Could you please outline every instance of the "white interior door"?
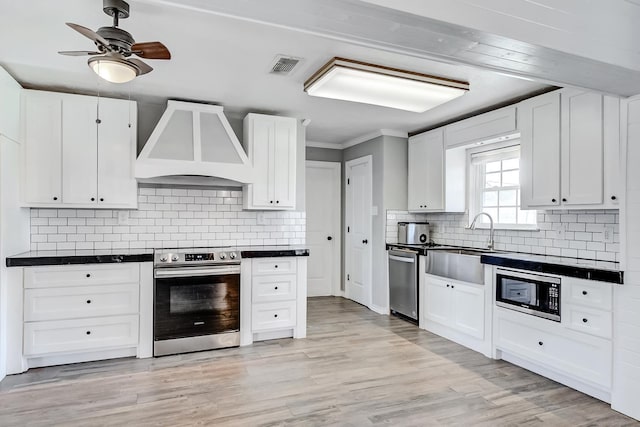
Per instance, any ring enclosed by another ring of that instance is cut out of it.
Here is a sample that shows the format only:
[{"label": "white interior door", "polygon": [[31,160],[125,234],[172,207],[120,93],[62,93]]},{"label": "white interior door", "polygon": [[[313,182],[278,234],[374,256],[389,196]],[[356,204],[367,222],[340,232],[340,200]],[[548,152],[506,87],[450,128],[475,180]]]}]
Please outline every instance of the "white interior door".
[{"label": "white interior door", "polygon": [[365,156],[346,163],[346,176],[347,180],[346,193],[346,208],[345,219],[347,228],[345,249],[346,297],[368,307],[371,306],[372,285],[371,281],[372,273],[372,244],[371,240],[372,232],[372,156]]},{"label": "white interior door", "polygon": [[308,296],[340,295],[341,244],[340,235],[341,193],[341,164],[337,162],[328,162],[306,161],[306,243],[310,250],[310,255],[307,263],[308,267],[307,277],[308,289]]}]

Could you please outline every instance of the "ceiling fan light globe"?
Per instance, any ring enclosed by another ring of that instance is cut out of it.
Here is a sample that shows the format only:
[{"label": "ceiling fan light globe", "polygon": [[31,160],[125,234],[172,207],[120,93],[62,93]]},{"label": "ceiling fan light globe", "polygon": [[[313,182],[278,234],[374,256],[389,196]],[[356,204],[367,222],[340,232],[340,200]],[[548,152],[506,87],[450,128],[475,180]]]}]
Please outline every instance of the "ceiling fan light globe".
[{"label": "ceiling fan light globe", "polygon": [[89,59],[88,64],[93,71],[101,78],[112,83],[125,83],[131,81],[139,74],[139,70],[133,65],[123,60],[117,58],[105,57],[95,57]]}]

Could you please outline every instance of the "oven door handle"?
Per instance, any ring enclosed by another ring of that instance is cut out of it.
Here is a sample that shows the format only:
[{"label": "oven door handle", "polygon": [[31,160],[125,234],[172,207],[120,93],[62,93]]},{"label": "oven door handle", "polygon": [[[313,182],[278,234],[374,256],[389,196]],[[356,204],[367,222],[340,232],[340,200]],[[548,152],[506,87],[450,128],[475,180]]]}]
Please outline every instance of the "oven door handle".
[{"label": "oven door handle", "polygon": [[154,274],[154,278],[169,278],[184,277],[207,276],[214,276],[234,274],[240,274],[240,266],[227,266],[229,267],[207,268],[167,268],[155,269]]}]

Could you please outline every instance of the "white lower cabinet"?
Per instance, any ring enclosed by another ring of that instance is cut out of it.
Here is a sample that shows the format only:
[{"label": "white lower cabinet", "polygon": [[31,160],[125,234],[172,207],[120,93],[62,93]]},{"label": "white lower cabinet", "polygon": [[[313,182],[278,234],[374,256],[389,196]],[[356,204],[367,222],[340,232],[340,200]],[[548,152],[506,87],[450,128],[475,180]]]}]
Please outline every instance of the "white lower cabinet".
[{"label": "white lower cabinet", "polygon": [[565,277],[561,277],[561,323],[529,315],[500,307],[494,307],[494,344],[496,357],[504,359],[602,400],[609,402],[612,383],[612,320],[611,299],[613,290],[612,285],[608,283]]},{"label": "white lower cabinet", "polygon": [[489,353],[489,340],[487,339],[485,301],[487,297],[485,286],[453,280],[431,275],[425,274],[423,282],[424,283],[423,300],[421,312],[420,327],[475,350],[487,354]]},{"label": "white lower cabinet", "polygon": [[20,347],[21,368],[11,368],[17,373],[32,367],[127,356],[150,357],[152,309],[152,270],[149,263],[116,263],[31,267],[23,269],[23,296],[21,307],[23,321],[20,326],[22,338]]},{"label": "white lower cabinet", "polygon": [[241,345],[247,345],[255,341],[287,337],[302,338],[306,337],[306,289],[307,285],[306,274],[306,257],[275,257],[267,258],[243,259],[242,264],[241,283]]}]

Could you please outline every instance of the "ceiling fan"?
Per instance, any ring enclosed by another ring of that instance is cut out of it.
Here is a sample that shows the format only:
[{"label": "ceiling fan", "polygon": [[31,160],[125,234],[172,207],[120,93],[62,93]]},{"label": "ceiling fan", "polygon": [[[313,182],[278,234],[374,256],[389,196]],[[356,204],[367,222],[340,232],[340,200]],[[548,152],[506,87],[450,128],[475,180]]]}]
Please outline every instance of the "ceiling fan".
[{"label": "ceiling fan", "polygon": [[113,25],[99,28],[95,31],[77,24],[71,23],[65,24],[96,43],[97,51],[60,51],[59,54],[73,56],[91,56],[88,61],[88,65],[102,78],[113,83],[124,83],[132,80],[136,77],[151,72],[153,68],[137,58],[131,58],[132,54],[147,59],[161,59],[168,60],[172,58],[168,49],[159,41],[151,42],[136,43],[134,39],[130,33],[118,27],[119,20],[129,17],[129,4],[123,0],[103,0],[103,11],[113,18]]}]

